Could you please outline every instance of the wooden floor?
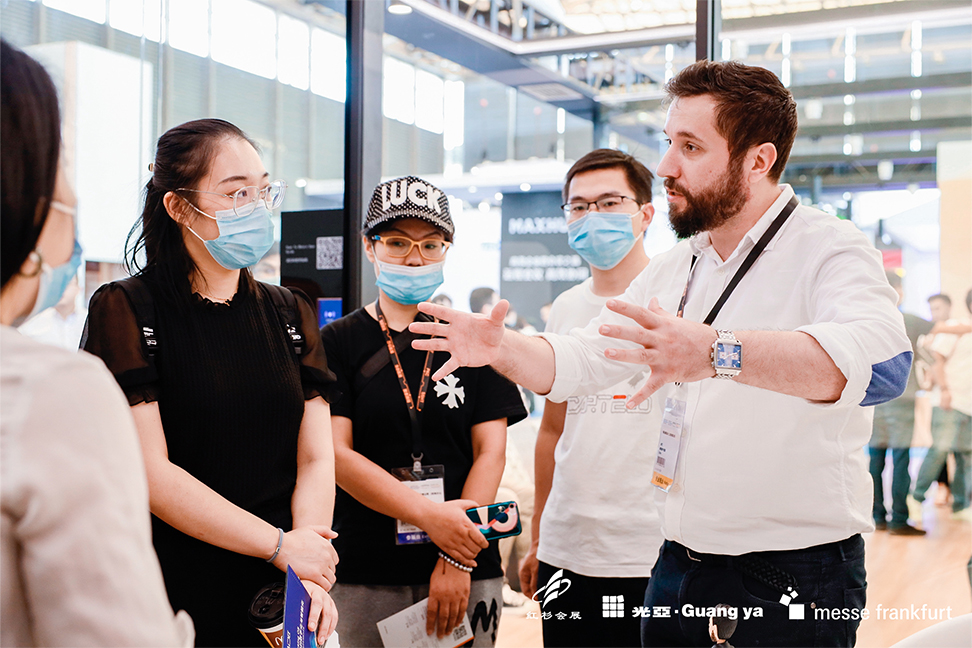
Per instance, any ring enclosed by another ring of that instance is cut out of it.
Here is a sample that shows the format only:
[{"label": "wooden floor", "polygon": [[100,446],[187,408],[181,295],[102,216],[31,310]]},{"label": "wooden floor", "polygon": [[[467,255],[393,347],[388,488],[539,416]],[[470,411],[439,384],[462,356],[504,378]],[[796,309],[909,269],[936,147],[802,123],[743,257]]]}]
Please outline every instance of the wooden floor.
[{"label": "wooden floor", "polygon": [[[937,622],[933,620],[897,620],[875,618],[878,609],[923,607],[934,609],[951,607],[951,618],[972,612],[972,598],[967,567],[972,551],[972,523],[952,519],[950,508],[933,505],[934,486],[925,504],[923,524],[928,533],[923,537],[903,537],[881,532],[866,535],[867,605],[871,617],[859,627],[857,646],[864,648],[886,648],[914,633]],[[526,618],[527,609],[504,608],[497,639],[497,648],[532,648],[542,646],[541,621]],[[533,610],[539,610],[538,604],[530,602]]]}]

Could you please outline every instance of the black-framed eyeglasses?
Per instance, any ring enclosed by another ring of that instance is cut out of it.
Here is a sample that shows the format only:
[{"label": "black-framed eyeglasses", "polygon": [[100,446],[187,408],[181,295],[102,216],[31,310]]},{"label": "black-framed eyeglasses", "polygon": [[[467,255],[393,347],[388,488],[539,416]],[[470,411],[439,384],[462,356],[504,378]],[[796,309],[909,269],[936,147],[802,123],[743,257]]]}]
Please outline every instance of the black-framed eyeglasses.
[{"label": "black-framed eyeglasses", "polygon": [[233,212],[240,217],[246,216],[253,212],[258,200],[262,199],[267,208],[271,211],[281,206],[286,192],[287,184],[284,180],[276,180],[261,188],[254,186],[245,186],[230,194],[197,190],[188,188],[180,188],[175,191],[185,191],[215,195],[233,199]]},{"label": "black-framed eyeglasses", "polygon": [[627,196],[617,195],[603,197],[595,201],[576,201],[565,203],[561,207],[569,221],[576,220],[584,216],[591,210],[591,206],[596,205],[597,211],[602,212],[614,213],[621,212],[623,208],[624,201],[627,200],[637,203],[636,199]]},{"label": "black-framed eyeglasses", "polygon": [[417,247],[421,256],[425,259],[431,261],[442,260],[452,243],[441,239],[426,239],[419,241],[415,241],[407,237],[399,236],[388,236],[374,235],[371,240],[383,243],[388,256],[399,258],[407,257],[411,252],[413,248]]}]

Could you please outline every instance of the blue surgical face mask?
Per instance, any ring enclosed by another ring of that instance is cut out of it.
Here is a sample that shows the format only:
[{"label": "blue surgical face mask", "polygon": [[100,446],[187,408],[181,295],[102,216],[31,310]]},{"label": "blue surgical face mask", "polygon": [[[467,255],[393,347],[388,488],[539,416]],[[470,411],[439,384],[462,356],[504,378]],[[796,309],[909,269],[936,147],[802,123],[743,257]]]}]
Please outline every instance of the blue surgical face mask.
[{"label": "blue surgical face mask", "polygon": [[25,317],[24,321],[51,307],[55,306],[60,300],[70,282],[76,275],[81,262],[82,249],[79,243],[75,238],[74,250],[70,259],[63,264],[53,267],[42,261],[40,276],[40,283],[34,306],[29,314]]},{"label": "blue surgical face mask", "polygon": [[444,261],[420,266],[408,266],[391,264],[378,261],[379,273],[376,284],[388,297],[399,304],[412,305],[425,301],[432,297],[436,290],[444,282],[443,271]]},{"label": "blue surgical face mask", "polygon": [[632,229],[632,219],[635,214],[615,213],[603,213],[592,211],[568,225],[569,246],[573,249],[592,266],[602,270],[608,270],[618,265],[634,246],[636,239]]},{"label": "blue surgical face mask", "polygon": [[251,213],[239,217],[233,209],[215,211],[215,218],[194,207],[200,214],[217,221],[219,236],[213,240],[204,240],[191,228],[187,228],[202,241],[216,262],[225,268],[232,270],[248,267],[257,263],[269,250],[274,242],[273,227],[269,211],[263,201],[258,201]]}]

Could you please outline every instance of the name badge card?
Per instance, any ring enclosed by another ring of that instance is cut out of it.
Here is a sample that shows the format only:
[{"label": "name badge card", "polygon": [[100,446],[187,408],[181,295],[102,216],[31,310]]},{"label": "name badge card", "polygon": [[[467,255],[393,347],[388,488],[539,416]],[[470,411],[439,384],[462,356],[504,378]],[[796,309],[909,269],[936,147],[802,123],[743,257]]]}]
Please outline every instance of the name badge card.
[{"label": "name badge card", "polygon": [[[444,491],[444,465],[429,465],[427,466],[416,466],[405,468],[398,468],[391,470],[391,474],[404,484],[414,491],[436,503],[441,503],[445,502]],[[396,519],[396,545],[422,544],[431,542],[430,537],[419,527]]]},{"label": "name badge card", "polygon": [[686,401],[675,397],[670,397],[666,399],[657,454],[653,470],[652,484],[667,493],[674,482],[675,473],[686,408]]}]

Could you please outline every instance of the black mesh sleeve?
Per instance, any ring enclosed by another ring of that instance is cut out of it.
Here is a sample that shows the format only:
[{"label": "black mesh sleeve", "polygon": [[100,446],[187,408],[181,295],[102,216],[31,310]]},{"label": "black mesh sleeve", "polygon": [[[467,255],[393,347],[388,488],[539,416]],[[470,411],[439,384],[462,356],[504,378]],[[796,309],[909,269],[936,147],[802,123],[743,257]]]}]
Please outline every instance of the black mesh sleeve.
[{"label": "black mesh sleeve", "polygon": [[336,377],[328,367],[328,362],[326,354],[321,342],[320,334],[317,324],[317,314],[306,294],[298,289],[291,289],[296,298],[301,322],[301,328],[304,338],[304,348],[300,360],[300,370],[305,400],[309,400],[319,395],[329,402],[333,402],[337,395],[335,388]]},{"label": "black mesh sleeve", "polygon": [[81,346],[83,350],[101,358],[127,396],[130,405],[158,400],[158,376],[153,361],[144,354],[141,332],[130,302],[124,290],[111,282],[98,289],[91,298],[87,320]]}]

